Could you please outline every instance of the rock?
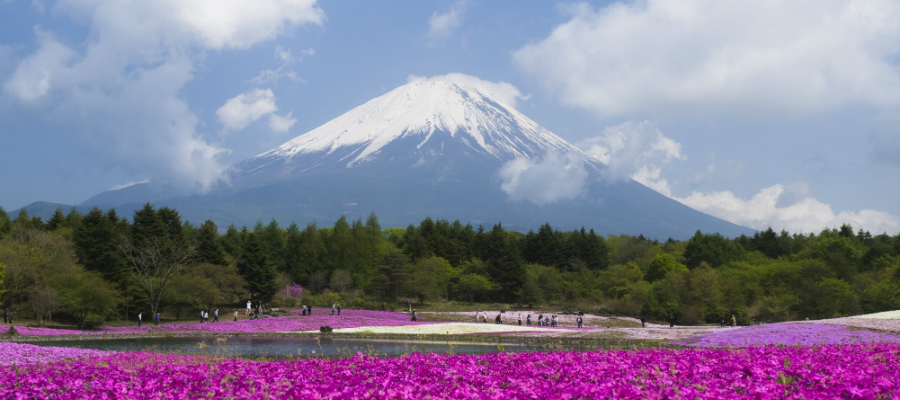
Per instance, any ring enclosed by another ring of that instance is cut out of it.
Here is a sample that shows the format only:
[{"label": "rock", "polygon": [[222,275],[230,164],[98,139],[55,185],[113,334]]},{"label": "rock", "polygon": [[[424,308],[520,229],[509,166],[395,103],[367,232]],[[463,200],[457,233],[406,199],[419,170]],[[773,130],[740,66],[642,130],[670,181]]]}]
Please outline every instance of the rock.
[{"label": "rock", "polygon": [[320,332],[325,333],[330,333],[334,330],[329,326],[321,326],[320,328]]}]

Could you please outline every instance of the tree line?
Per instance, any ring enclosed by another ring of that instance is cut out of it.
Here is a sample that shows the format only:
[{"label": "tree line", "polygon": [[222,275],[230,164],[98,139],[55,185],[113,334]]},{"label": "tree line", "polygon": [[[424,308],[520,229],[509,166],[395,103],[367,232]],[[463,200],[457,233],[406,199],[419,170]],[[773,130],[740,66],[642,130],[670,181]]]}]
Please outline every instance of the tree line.
[{"label": "tree line", "polygon": [[[429,218],[406,228],[382,228],[374,212],[365,220],[348,220],[342,215],[332,226],[320,228],[317,224],[280,226],[276,220],[247,227],[228,226],[223,235],[212,220],[197,226],[181,219],[177,210],[147,204],[128,219],[96,208],[86,214],[58,210],[48,222],[28,215],[24,209],[12,220],[0,207],[0,302],[42,320],[54,316],[71,319],[80,325],[109,318],[127,318],[137,312],[166,312],[177,318],[184,312],[259,300],[277,306],[303,304],[326,306],[339,302],[346,307],[386,308],[405,300],[426,303],[450,301],[506,304],[510,307],[545,307],[661,319],[674,319],[683,324],[711,323],[734,314],[740,323],[830,317],[900,309],[900,236],[874,235],[847,225],[813,234],[791,234],[770,229],[732,239],[699,231],[687,241],[660,241],[626,235],[602,236],[587,228],[562,232],[547,224],[526,233],[505,230],[501,223],[486,227]],[[292,298],[285,290],[293,281],[304,286],[303,299]]]}]

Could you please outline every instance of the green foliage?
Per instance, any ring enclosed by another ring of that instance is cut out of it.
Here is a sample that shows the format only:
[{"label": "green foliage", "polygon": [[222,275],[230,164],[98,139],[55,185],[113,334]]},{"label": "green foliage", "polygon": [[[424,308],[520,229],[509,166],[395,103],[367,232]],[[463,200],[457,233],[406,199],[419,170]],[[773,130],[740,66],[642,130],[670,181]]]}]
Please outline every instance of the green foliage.
[{"label": "green foliage", "polygon": [[104,214],[99,208],[95,207],[82,219],[80,225],[75,231],[73,237],[73,242],[78,262],[89,271],[94,271],[103,275],[106,280],[123,287],[128,278],[129,274],[126,264],[118,245],[120,239],[120,232],[109,216]]},{"label": "green foliage", "polygon": [[220,238],[218,233],[218,229],[215,223],[208,219],[199,229],[196,240],[197,244],[197,248],[195,256],[195,261],[199,263],[205,263],[217,265],[226,265],[226,255]]},{"label": "green foliage", "polygon": [[682,264],[678,263],[672,255],[666,253],[662,253],[653,258],[648,267],[648,270],[645,279],[649,282],[653,282],[664,278],[670,271],[681,270],[687,271],[687,267]]},{"label": "green foliage", "polygon": [[744,255],[745,251],[740,245],[723,237],[723,236],[717,233],[713,234],[704,234],[698,230],[692,238],[687,243],[684,254],[686,261],[686,265],[690,268],[696,268],[701,262],[705,262],[712,267],[715,268],[730,262],[739,260]]},{"label": "green foliage", "polygon": [[94,272],[87,271],[67,276],[68,283],[61,293],[61,309],[74,317],[77,325],[83,329],[88,319],[95,318],[102,322],[116,313],[117,307],[122,300],[114,285],[104,280],[101,274]]},{"label": "green foliage", "polygon": [[242,251],[237,264],[237,270],[247,283],[247,287],[251,297],[268,303],[279,289],[276,281],[277,275],[277,271],[275,267],[271,262],[256,234],[245,229],[241,233],[241,245]]},{"label": "green foliage", "polygon": [[466,297],[471,303],[476,299],[481,299],[497,289],[497,285],[494,284],[485,276],[473,273],[470,273],[460,276],[455,287],[456,292]]}]

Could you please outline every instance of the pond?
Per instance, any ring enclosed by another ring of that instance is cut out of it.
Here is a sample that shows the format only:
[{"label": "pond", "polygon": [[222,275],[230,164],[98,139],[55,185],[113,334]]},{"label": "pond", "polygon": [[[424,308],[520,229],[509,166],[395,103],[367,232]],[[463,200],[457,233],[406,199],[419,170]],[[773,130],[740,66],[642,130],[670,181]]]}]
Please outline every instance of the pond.
[{"label": "pond", "polygon": [[482,354],[500,352],[576,351],[591,351],[603,346],[596,345],[544,344],[505,344],[487,343],[385,340],[341,339],[322,338],[318,343],[315,338],[243,337],[220,339],[207,337],[181,338],[96,339],[32,342],[33,345],[83,348],[120,351],[146,351],[192,355],[204,355],[249,358],[261,357],[278,359],[315,357],[336,358],[355,356],[357,352],[380,357],[395,357],[412,353]]}]

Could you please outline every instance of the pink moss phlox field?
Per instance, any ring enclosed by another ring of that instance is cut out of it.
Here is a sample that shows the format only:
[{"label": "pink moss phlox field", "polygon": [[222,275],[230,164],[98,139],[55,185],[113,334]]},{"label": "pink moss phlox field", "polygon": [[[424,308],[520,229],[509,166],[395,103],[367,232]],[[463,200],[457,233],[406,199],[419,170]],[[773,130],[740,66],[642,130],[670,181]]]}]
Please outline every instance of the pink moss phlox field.
[{"label": "pink moss phlox field", "polygon": [[[326,325],[335,328],[351,328],[373,326],[395,326],[425,324],[430,322],[411,322],[409,316],[403,313],[361,310],[342,310],[341,316],[331,315],[331,309],[314,309],[314,314],[310,316],[293,315],[288,317],[264,318],[257,320],[251,320],[227,321],[228,314],[220,318],[224,321],[213,323],[186,323],[154,326],[148,323],[139,328],[135,326],[115,327],[106,327],[92,331],[85,331],[27,327],[17,326],[16,330],[23,335],[57,335],[102,334],[177,333],[203,332],[214,333],[259,333],[297,331],[318,331],[320,327]],[[0,334],[8,331],[8,326],[0,325]]]},{"label": "pink moss phlox field", "polygon": [[771,324],[751,326],[699,335],[670,342],[674,344],[697,347],[736,347],[778,345],[824,345],[847,344],[876,343],[900,343],[900,336],[890,333],[881,333],[856,329],[850,329],[846,326],[804,323],[775,323]]},{"label": "pink moss phlox field", "polygon": [[60,361],[68,359],[83,357],[98,357],[113,354],[116,352],[85,349],[58,347],[44,347],[27,344],[0,342],[0,365],[20,365],[36,363],[44,363]]},{"label": "pink moss phlox field", "polygon": [[0,368],[0,398],[19,399],[44,398],[62,399],[91,398],[168,399],[200,398],[285,399],[409,399],[432,398],[465,399],[629,398],[742,399],[887,399],[900,397],[900,345],[890,344],[795,347],[760,347],[728,350],[702,349],[533,353],[498,353],[483,355],[413,354],[405,357],[382,359],[363,355],[335,361],[317,360],[262,362],[136,352],[119,353],[103,357]]}]

